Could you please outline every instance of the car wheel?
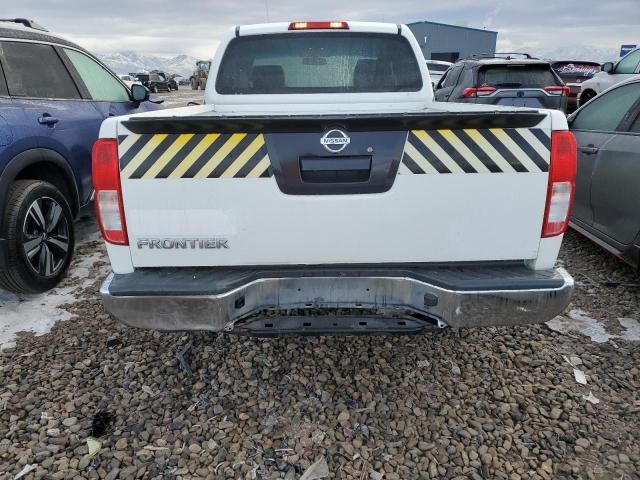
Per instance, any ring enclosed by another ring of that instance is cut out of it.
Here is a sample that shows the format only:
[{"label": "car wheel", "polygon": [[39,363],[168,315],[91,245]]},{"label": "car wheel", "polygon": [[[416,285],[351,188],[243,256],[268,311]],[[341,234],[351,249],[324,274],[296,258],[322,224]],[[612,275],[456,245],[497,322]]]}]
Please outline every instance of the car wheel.
[{"label": "car wheel", "polygon": [[584,105],[596,96],[597,96],[596,92],[595,92],[591,90],[587,90],[583,92],[582,92],[580,96],[580,106]]},{"label": "car wheel", "polygon": [[7,268],[0,274],[0,287],[16,293],[38,293],[51,289],[59,283],[69,267],[75,244],[73,218],[67,199],[55,186],[47,182],[35,180],[20,180],[13,183],[8,190],[1,235],[6,239],[8,252]]}]

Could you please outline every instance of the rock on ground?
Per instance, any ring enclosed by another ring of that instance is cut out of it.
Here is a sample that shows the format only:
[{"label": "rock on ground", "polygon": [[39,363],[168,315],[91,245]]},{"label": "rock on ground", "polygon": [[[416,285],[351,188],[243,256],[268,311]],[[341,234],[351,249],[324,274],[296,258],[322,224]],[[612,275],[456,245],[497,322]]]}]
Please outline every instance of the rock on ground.
[{"label": "rock on ground", "polygon": [[[620,338],[599,344],[580,334],[562,335],[542,325],[525,328],[489,328],[422,336],[286,338],[265,340],[204,333],[164,333],[127,328],[106,315],[98,297],[99,277],[90,287],[77,292],[77,300],[65,306],[73,319],[56,324],[49,335],[20,334],[16,347],[0,351],[0,478],[12,478],[28,465],[37,465],[24,479],[298,478],[315,462],[325,457],[330,478],[440,479],[607,479],[636,478],[640,467],[640,345]],[[579,282],[571,308],[581,309],[615,330],[617,318],[638,318],[639,289],[606,286],[600,283],[610,277],[634,280],[634,273],[627,266],[572,232],[563,245],[562,261]],[[87,438],[94,435],[93,418],[101,412],[100,452],[88,456]],[[589,384],[578,385],[564,357],[579,357]],[[194,372],[190,377],[174,356],[187,344],[193,344],[186,356]],[[104,249],[93,243],[79,254],[88,255]],[[596,406],[584,399],[590,392],[601,401]],[[119,342],[107,349],[107,339],[116,336]],[[89,274],[100,277],[100,261]]]}]

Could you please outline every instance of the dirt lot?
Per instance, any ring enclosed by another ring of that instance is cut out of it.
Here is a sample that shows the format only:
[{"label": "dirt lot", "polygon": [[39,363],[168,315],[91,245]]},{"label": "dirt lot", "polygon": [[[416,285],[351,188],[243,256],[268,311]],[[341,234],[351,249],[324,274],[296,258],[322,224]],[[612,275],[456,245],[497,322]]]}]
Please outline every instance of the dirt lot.
[{"label": "dirt lot", "polygon": [[[0,479],[26,478],[124,478],[184,479],[193,478],[300,478],[303,471],[327,469],[327,478],[348,479],[529,479],[639,479],[640,462],[640,279],[625,265],[573,232],[566,237],[560,260],[578,281],[575,296],[566,315],[547,324],[528,328],[489,328],[422,336],[286,338],[265,340],[203,333],[163,333],[126,328],[104,313],[97,291],[109,267],[91,218],[81,219],[81,243],[69,277],[52,293],[21,298],[0,291]],[[198,92],[170,93],[175,102],[197,97]]]},{"label": "dirt lot", "polygon": [[166,108],[174,108],[187,106],[188,102],[193,102],[202,103],[204,92],[201,90],[193,90],[188,86],[179,86],[179,90],[166,93],[155,94],[165,100],[163,104]]}]

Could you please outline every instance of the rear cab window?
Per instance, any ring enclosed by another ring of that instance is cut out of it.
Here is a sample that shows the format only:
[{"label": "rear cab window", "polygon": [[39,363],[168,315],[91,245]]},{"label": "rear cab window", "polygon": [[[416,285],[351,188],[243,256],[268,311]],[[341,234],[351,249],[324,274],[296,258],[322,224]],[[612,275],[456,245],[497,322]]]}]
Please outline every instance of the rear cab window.
[{"label": "rear cab window", "polygon": [[62,99],[80,99],[80,94],[71,76],[53,46],[44,44],[6,41],[0,43],[0,56],[10,96],[31,98]]},{"label": "rear cab window", "polygon": [[562,83],[553,72],[549,64],[529,64],[516,63],[512,64],[490,65],[483,66],[479,69],[477,85],[481,87],[508,88],[542,88],[550,86],[560,86]]},{"label": "rear cab window", "polygon": [[406,92],[419,91],[423,85],[419,67],[414,53],[407,39],[399,35],[353,32],[306,32],[271,35],[258,35],[235,38],[229,43],[220,65],[216,82],[216,91],[220,94],[298,94],[321,93],[396,92]]}]

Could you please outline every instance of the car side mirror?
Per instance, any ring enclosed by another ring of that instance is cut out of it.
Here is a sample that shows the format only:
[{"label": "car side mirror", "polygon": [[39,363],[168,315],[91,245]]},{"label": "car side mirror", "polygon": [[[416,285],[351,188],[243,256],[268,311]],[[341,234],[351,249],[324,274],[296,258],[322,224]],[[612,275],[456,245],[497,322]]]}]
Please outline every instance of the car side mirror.
[{"label": "car side mirror", "polygon": [[611,62],[606,62],[602,65],[601,69],[602,71],[610,74],[613,73],[614,69],[614,64]]},{"label": "car side mirror", "polygon": [[149,90],[142,85],[138,84],[133,84],[131,87],[131,97],[133,101],[138,103],[143,102],[149,100]]}]

